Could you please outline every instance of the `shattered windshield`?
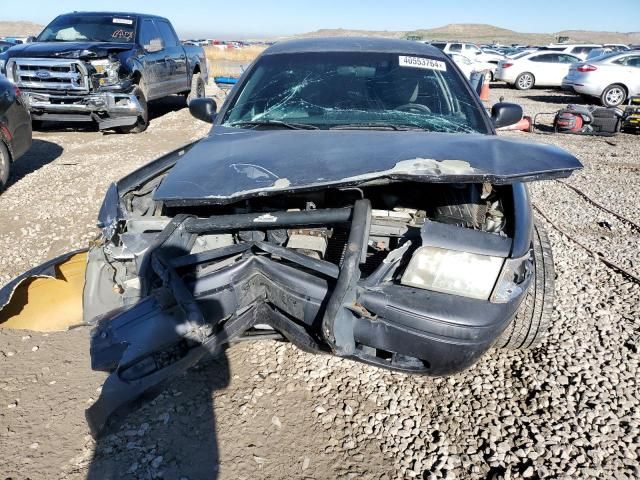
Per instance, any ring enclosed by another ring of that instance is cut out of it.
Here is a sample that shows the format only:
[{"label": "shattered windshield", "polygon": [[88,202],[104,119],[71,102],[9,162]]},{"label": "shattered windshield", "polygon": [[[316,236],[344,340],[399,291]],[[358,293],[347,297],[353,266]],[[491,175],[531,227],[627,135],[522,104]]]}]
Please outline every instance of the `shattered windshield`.
[{"label": "shattered windshield", "polygon": [[447,60],[424,56],[418,57],[387,53],[349,52],[310,53],[266,55],[260,58],[232,100],[221,124],[241,128],[307,128],[417,129],[436,132],[488,133],[482,114],[464,81]]},{"label": "shattered windshield", "polygon": [[135,32],[136,22],[134,18],[109,15],[64,15],[57,18],[45,28],[38,38],[38,42],[56,42],[65,41],[72,42],[76,41],[133,43],[135,39]]}]

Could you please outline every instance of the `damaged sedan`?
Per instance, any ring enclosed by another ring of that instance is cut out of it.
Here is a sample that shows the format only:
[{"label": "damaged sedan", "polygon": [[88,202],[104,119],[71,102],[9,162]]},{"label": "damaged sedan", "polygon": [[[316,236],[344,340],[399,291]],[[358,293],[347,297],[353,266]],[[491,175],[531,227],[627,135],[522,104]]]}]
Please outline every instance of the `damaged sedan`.
[{"label": "damaged sedan", "polygon": [[[520,121],[521,107],[505,103],[495,104],[490,116],[457,66],[439,50],[423,43],[384,39],[335,38],[288,41],[271,46],[248,68],[219,111],[213,99],[199,98],[190,103],[191,114],[214,125],[207,137],[148,164],[109,187],[99,215],[100,236],[86,252],[72,252],[21,276],[0,291],[0,323],[17,328],[48,328],[49,318],[57,324],[91,324],[91,368],[110,372],[97,402],[86,411],[92,431],[97,434],[113,414],[125,414],[128,406],[227,343],[245,339],[283,339],[308,352],[327,353],[389,369],[425,375],[450,375],[469,367],[492,347],[527,348],[537,345],[549,326],[554,276],[551,251],[543,228],[534,222],[526,182],[566,177],[582,166],[576,158],[557,147],[495,136],[495,128]],[[49,295],[48,314],[43,319],[40,297]]]}]

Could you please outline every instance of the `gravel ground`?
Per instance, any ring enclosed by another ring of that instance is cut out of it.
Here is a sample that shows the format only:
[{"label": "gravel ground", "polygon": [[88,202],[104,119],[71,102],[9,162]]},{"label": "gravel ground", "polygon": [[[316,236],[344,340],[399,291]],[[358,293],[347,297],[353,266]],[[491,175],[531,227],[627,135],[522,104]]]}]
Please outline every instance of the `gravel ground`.
[{"label": "gravel ground", "polygon": [[[127,417],[125,425],[95,443],[88,434],[82,411],[97,397],[104,375],[89,370],[87,329],[48,334],[0,330],[0,478],[131,478],[240,479],[259,478],[350,479],[445,478],[451,479],[566,478],[630,479],[640,477],[640,391],[638,387],[640,286],[613,271],[542,220],[549,232],[556,263],[556,301],[551,332],[541,347],[531,352],[492,351],[471,369],[453,377],[437,379],[399,374],[327,356],[314,356],[279,342],[245,343],[232,346],[221,357],[207,361],[168,386],[160,396]],[[86,243],[94,235],[93,222],[107,184],[142,163],[205,133],[206,127],[172,104],[162,107],[148,132],[131,137],[59,130],[37,133],[34,149],[19,168],[16,182],[0,198],[0,283],[47,258]],[[552,135],[536,135],[508,132],[509,136],[557,144],[578,155],[586,167],[568,180],[598,202],[639,223],[636,191],[640,181],[639,136],[619,135],[613,139]],[[542,182],[532,187],[533,200],[549,219],[581,242],[640,275],[639,234],[558,182]],[[494,87],[491,99],[517,100],[528,114],[555,110],[577,98],[548,90],[524,92]]]}]

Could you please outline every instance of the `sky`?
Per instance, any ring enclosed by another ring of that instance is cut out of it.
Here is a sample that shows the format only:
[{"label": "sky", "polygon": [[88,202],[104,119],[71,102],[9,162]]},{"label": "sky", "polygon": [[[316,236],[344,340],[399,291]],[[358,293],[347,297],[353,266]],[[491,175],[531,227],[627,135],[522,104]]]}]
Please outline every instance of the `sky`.
[{"label": "sky", "polygon": [[[170,19],[181,37],[236,38],[285,36],[325,28],[336,28],[378,30],[410,30],[436,27],[451,23],[485,23],[521,32],[551,33],[567,29],[631,32],[640,30],[640,0],[555,0],[511,1],[495,0],[305,0],[230,0],[222,1],[188,0],[110,0],[106,2],[95,2],[72,0],[35,0],[19,1],[1,0],[4,4],[0,9],[0,20],[26,20],[45,25],[57,15],[71,11],[107,8],[113,11],[132,11],[157,14]],[[606,9],[605,4],[616,5],[613,10]]]}]

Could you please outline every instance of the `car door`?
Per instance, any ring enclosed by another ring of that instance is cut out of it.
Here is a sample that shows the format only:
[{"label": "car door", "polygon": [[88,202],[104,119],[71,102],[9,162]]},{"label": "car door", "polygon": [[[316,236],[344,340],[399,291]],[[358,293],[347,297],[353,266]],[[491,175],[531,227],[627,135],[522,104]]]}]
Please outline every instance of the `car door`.
[{"label": "car door", "polygon": [[640,95],[640,54],[636,55],[631,55],[627,57],[623,68],[624,70],[624,84],[628,87],[630,96],[636,95]]},{"label": "car door", "polygon": [[540,86],[546,86],[553,85],[554,78],[558,75],[558,53],[544,53],[529,57],[531,72],[535,78],[535,85]]},{"label": "car door", "polygon": [[165,55],[163,49],[162,37],[152,19],[148,18],[144,18],[140,23],[139,38],[139,42],[144,51],[139,58],[144,70],[143,77],[146,87],[148,100],[161,97],[165,95],[166,85],[164,84],[166,73]]},{"label": "car door", "polygon": [[184,49],[180,43],[177,36],[168,21],[160,19],[154,21],[163,41],[165,68],[167,77],[165,94],[172,94],[186,91],[191,87],[188,84],[187,61]]}]

